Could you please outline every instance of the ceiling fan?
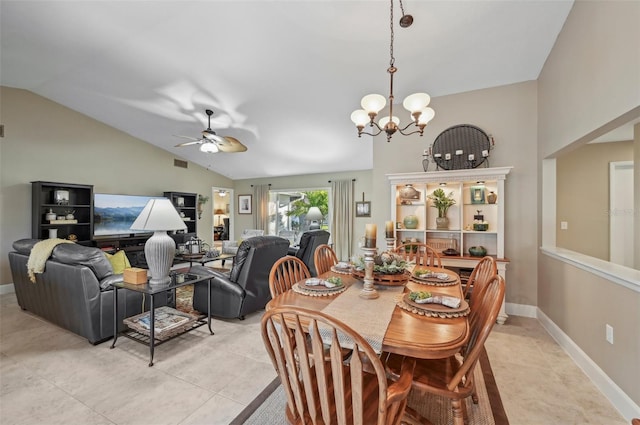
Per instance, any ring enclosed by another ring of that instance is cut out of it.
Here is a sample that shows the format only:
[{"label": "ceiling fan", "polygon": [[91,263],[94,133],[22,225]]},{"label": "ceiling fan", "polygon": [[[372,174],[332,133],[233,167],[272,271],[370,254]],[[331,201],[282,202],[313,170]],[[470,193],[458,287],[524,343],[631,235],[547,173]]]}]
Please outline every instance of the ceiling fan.
[{"label": "ceiling fan", "polygon": [[175,136],[191,140],[188,142],[184,142],[174,146],[177,147],[181,147],[199,144],[201,145],[200,150],[207,153],[226,152],[224,153],[244,152],[248,148],[237,139],[230,136],[218,136],[211,128],[211,117],[213,114],[213,110],[206,109],[205,111],[208,116],[208,125],[207,129],[203,130],[201,138],[195,138],[177,135]]}]

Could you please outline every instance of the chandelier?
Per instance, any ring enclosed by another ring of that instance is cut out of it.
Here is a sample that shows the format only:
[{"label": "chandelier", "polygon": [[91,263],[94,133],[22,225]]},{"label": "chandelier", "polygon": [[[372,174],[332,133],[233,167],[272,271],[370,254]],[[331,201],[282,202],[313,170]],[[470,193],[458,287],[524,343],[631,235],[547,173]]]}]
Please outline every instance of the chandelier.
[{"label": "chandelier", "polygon": [[[351,118],[358,130],[358,138],[363,134],[376,136],[384,131],[387,136],[387,142],[390,142],[392,135],[398,132],[404,136],[419,133],[421,137],[427,124],[435,115],[435,111],[429,107],[430,97],[427,93],[415,93],[406,97],[403,102],[403,107],[410,112],[412,120],[409,124],[401,128],[399,118],[393,115],[393,82],[394,74],[397,70],[393,51],[394,41],[394,27],[393,22],[394,0],[390,0],[390,62],[387,71],[390,75],[389,108],[389,115],[381,118],[376,124],[375,120],[378,114],[386,105],[386,100],[384,96],[377,94],[370,94],[363,97],[361,101],[362,108],[355,111],[351,114]],[[409,27],[413,22],[413,16],[405,14],[401,0],[399,0],[402,14],[399,25],[404,28]],[[364,128],[368,123],[373,132],[365,132]]]}]

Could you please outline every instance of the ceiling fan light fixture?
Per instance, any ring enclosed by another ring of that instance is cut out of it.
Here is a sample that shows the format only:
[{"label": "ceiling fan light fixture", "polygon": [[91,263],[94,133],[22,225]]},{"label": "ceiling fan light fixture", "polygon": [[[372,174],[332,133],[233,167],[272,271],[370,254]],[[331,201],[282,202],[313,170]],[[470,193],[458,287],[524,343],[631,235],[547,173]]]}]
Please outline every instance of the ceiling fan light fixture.
[{"label": "ceiling fan light fixture", "polygon": [[203,152],[208,153],[217,153],[219,150],[215,143],[211,142],[205,142],[200,146],[200,150]]},{"label": "ceiling fan light fixture", "polygon": [[220,143],[225,141],[212,130],[208,129],[203,131],[202,132],[202,136],[206,139]]}]

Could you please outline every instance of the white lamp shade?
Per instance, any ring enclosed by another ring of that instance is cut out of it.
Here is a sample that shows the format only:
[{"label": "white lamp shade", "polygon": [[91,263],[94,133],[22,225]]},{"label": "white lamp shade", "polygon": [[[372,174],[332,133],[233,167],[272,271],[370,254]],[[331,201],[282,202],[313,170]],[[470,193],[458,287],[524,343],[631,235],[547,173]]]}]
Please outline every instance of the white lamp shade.
[{"label": "white lamp shade", "polygon": [[[386,124],[388,124],[390,120],[389,116],[385,116],[380,119],[378,123],[381,128],[385,128]],[[393,116],[392,118],[391,116],[391,121],[392,121],[397,125],[401,124],[400,123],[400,121],[398,117],[397,116]]]},{"label": "white lamp shade", "polygon": [[130,230],[164,231],[186,229],[186,225],[169,199],[165,198],[156,198],[148,201],[146,205],[142,211],[131,226]]},{"label": "white lamp shade", "polygon": [[418,121],[419,124],[426,124],[433,119],[435,115],[435,111],[432,108],[428,107],[423,109]]},{"label": "white lamp shade", "polygon": [[406,97],[403,103],[404,108],[412,113],[420,111],[427,107],[430,102],[430,96],[425,93],[415,93]]},{"label": "white lamp shade", "polygon": [[200,146],[200,150],[203,152],[208,153],[215,153],[219,151],[219,150],[216,144],[214,143],[205,142]]},{"label": "white lamp shade", "polygon": [[361,101],[361,105],[367,113],[372,112],[377,113],[385,107],[386,103],[386,99],[382,95],[376,94],[370,94],[363,97]]},{"label": "white lamp shade", "polygon": [[323,219],[323,215],[318,207],[310,207],[306,215],[306,219],[311,221],[315,221]]},{"label": "white lamp shade", "polygon": [[356,126],[362,126],[364,127],[369,121],[370,120],[368,115],[366,111],[361,109],[359,109],[354,111],[351,115],[351,119]]}]

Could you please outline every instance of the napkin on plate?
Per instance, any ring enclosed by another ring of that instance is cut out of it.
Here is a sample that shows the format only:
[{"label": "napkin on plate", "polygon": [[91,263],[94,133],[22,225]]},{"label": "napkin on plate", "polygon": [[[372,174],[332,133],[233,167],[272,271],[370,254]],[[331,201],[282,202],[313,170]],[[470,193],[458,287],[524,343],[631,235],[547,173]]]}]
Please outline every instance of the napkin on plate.
[{"label": "napkin on plate", "polygon": [[415,302],[421,304],[433,303],[434,304],[440,304],[452,308],[459,308],[461,303],[461,299],[456,297],[447,296],[441,295],[437,295],[429,298],[421,299],[416,299]]},{"label": "napkin on plate", "polygon": [[338,285],[319,278],[310,278],[305,281],[305,285],[308,286],[324,286],[328,288],[333,288],[337,286],[339,286]]},{"label": "napkin on plate", "polygon": [[351,265],[349,263],[345,262],[339,262],[333,266],[337,269],[347,269],[351,268]]},{"label": "napkin on plate", "polygon": [[428,278],[436,278],[442,280],[447,280],[449,279],[449,275],[447,273],[443,273],[431,272],[432,273],[428,273],[425,275],[424,276]]}]

